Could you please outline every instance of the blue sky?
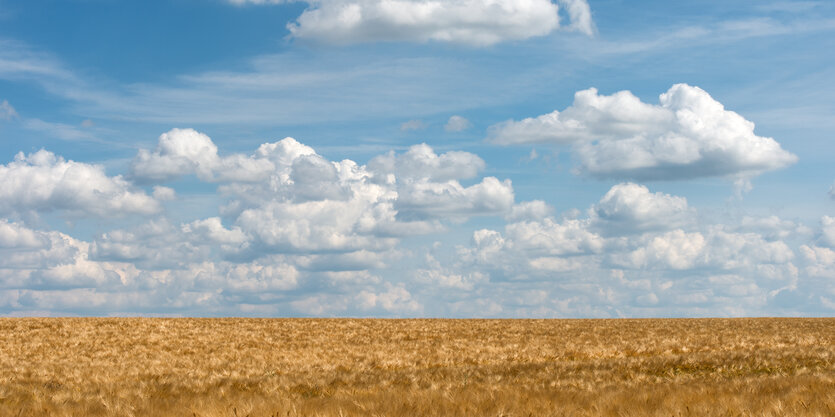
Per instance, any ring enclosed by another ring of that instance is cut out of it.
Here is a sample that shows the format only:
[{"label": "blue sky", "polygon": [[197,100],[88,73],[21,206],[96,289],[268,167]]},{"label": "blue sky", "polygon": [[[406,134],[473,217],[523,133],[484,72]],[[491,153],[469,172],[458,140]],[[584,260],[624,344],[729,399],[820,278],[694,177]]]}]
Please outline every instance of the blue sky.
[{"label": "blue sky", "polygon": [[835,306],[835,148],[830,144],[835,110],[835,5],[822,1],[728,1],[460,0],[182,0],[160,1],[75,0],[28,2],[0,0],[0,315],[89,315],[494,317],[832,316]]}]

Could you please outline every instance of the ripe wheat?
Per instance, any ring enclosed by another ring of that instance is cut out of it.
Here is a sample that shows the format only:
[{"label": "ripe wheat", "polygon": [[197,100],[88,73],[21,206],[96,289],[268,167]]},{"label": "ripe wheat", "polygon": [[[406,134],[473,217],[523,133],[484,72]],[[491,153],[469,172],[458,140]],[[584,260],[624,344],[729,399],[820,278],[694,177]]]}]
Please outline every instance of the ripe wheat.
[{"label": "ripe wheat", "polygon": [[0,416],[548,416],[835,416],[835,319],[494,320],[224,319],[32,319],[0,319]]}]

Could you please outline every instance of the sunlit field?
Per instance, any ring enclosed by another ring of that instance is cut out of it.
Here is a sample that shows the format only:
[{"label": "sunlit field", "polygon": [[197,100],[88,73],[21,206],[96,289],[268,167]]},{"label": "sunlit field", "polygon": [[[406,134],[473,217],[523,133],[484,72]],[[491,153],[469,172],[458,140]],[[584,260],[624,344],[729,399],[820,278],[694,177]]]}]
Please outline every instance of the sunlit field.
[{"label": "sunlit field", "polygon": [[0,416],[409,416],[835,416],[835,319],[567,320],[159,319],[4,319],[0,320]]}]

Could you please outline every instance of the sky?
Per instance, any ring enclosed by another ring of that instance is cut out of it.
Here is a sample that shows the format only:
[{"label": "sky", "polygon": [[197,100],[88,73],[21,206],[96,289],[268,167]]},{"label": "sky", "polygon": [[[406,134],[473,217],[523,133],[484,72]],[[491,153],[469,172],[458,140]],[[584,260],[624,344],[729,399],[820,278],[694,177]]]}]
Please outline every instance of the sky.
[{"label": "sky", "polygon": [[0,316],[496,317],[500,318],[812,316],[835,316],[835,141],[835,3],[827,1],[417,0],[54,0],[26,1],[0,0]]}]

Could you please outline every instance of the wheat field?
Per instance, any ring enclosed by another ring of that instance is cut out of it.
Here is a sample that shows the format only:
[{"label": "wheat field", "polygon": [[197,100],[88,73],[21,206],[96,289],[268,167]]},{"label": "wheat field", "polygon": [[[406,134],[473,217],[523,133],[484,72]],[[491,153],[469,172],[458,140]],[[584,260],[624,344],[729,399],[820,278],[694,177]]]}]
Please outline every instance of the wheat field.
[{"label": "wheat field", "polygon": [[0,416],[537,416],[835,416],[835,319],[657,319],[635,320],[446,320],[278,319],[25,318],[0,320]]}]

